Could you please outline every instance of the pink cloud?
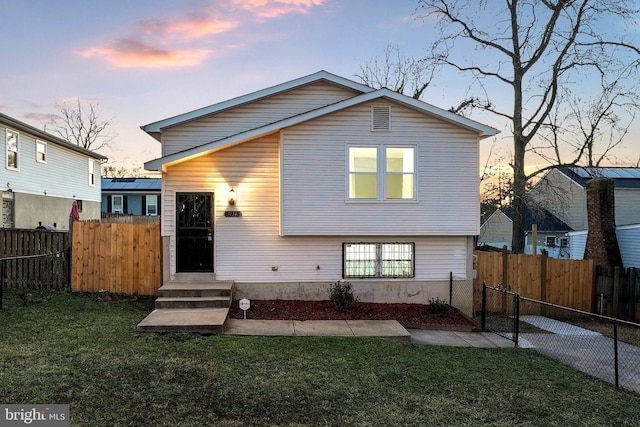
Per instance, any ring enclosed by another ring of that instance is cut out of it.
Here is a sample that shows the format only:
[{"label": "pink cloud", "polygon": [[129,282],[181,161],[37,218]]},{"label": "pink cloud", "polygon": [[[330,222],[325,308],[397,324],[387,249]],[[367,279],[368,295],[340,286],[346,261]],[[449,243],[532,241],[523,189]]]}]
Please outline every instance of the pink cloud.
[{"label": "pink cloud", "polygon": [[104,58],[114,66],[122,68],[158,68],[183,67],[199,65],[213,51],[208,49],[176,50],[158,49],[139,41],[131,39],[123,39],[111,44],[107,47],[96,47],[90,48],[82,52],[82,56],[87,57],[98,56]]},{"label": "pink cloud", "polygon": [[85,57],[100,57],[119,68],[163,68],[196,66],[202,63],[213,51],[209,49],[182,48],[178,45],[187,42],[193,42],[209,36],[231,31],[240,25],[240,20],[222,17],[226,13],[246,14],[263,19],[269,19],[292,13],[307,13],[314,7],[322,5],[327,0],[214,0],[203,10],[189,13],[182,17],[167,19],[153,19],[139,22],[134,26],[132,35],[127,38],[114,41],[103,46],[96,46],[84,50],[81,55]]},{"label": "pink cloud", "polygon": [[261,18],[272,18],[291,13],[307,13],[312,7],[324,5],[325,0],[236,0],[235,3],[243,9],[256,15]]},{"label": "pink cloud", "polygon": [[195,39],[229,31],[238,26],[238,21],[221,19],[213,16],[203,16],[199,14],[191,13],[187,18],[170,21],[162,20],[142,21],[137,24],[138,29],[147,34],[160,35],[165,35],[173,38],[186,39]]}]

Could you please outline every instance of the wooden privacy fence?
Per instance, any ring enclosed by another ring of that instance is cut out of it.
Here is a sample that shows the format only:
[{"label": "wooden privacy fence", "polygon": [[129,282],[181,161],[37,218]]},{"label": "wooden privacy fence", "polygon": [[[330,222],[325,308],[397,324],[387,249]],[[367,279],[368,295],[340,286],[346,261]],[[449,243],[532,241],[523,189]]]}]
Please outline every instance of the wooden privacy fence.
[{"label": "wooden privacy fence", "polygon": [[504,252],[475,252],[477,259],[477,273],[474,282],[474,309],[479,310],[481,306],[482,283],[492,286],[500,285],[506,289],[517,293],[522,296],[562,306],[592,312],[594,297],[595,272],[593,260],[550,259],[545,255],[533,255],[511,254]]},{"label": "wooden privacy fence", "polygon": [[144,295],[156,295],[161,283],[161,249],[160,226],[156,224],[121,224],[85,222],[74,222],[72,229],[71,287],[75,291],[95,292],[100,291]]},{"label": "wooden privacy fence", "polygon": [[42,290],[69,289],[69,234],[65,232],[59,232],[25,229],[0,229],[0,286],[12,290]]}]

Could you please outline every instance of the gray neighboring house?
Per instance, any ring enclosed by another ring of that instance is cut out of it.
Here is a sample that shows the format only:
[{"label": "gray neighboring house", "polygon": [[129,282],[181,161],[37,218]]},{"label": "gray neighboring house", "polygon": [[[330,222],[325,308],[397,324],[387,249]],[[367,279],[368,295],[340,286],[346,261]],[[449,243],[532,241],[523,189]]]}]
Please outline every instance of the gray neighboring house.
[{"label": "gray neighboring house", "polygon": [[640,223],[640,168],[612,167],[562,167],[553,170],[548,173],[529,191],[528,196],[537,205],[549,211],[576,231],[588,229],[586,186],[587,181],[594,178],[609,178],[614,180],[615,198],[615,221],[617,226],[622,226]]},{"label": "gray neighboring house", "polygon": [[102,178],[102,202],[101,211],[105,213],[124,214],[143,216],[156,216],[160,215],[161,190],[161,178],[124,178]]},{"label": "gray neighboring house", "polygon": [[589,180],[595,178],[608,178],[614,180],[615,225],[618,242],[624,266],[640,268],[640,168],[622,167],[563,167],[551,171],[531,189],[529,196],[537,203],[552,212],[572,227],[576,231],[568,233],[571,258],[581,260],[584,256],[588,226],[586,185]]},{"label": "gray neighboring house", "polygon": [[99,219],[101,198],[100,164],[106,157],[73,144],[6,115],[0,113],[0,156],[4,164],[0,169],[0,195],[2,199],[2,215],[0,227],[30,229],[40,225],[47,226],[55,225],[56,230],[67,230],[69,226],[69,217],[73,201],[78,201],[81,219]]},{"label": "gray neighboring house", "polygon": [[[525,212],[524,225],[526,234],[525,241],[525,253],[529,254],[533,253],[533,224],[537,226],[536,252],[540,254],[542,250],[546,250],[551,258],[570,258],[570,250],[568,233],[574,230],[545,209],[536,209],[528,208]],[[507,208],[503,210],[498,209],[482,222],[477,243],[479,247],[485,245],[500,248],[504,246],[511,247],[513,221],[512,223],[513,208]]]}]

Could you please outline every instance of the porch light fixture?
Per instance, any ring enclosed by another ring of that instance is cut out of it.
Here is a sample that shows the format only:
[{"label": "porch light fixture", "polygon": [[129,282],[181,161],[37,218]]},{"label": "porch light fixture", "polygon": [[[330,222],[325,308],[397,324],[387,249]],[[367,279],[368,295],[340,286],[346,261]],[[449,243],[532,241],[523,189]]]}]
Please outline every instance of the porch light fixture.
[{"label": "porch light fixture", "polygon": [[228,194],[228,204],[231,206],[235,206],[236,202],[236,196],[235,191],[233,187],[231,187]]}]

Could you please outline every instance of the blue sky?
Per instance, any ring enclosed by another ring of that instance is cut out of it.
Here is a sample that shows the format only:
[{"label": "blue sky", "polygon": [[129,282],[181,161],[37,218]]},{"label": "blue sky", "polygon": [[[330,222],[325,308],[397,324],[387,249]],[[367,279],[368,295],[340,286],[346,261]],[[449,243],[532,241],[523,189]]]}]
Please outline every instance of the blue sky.
[{"label": "blue sky", "polygon": [[[387,45],[397,45],[406,56],[422,57],[437,33],[433,25],[416,19],[413,14],[417,5],[415,0],[201,0],[180,1],[160,0],[135,1],[37,0],[0,0],[3,20],[0,43],[3,55],[3,65],[0,70],[0,112],[41,128],[57,110],[56,103],[80,101],[98,103],[101,117],[114,120],[113,130],[118,134],[110,150],[103,152],[116,165],[136,167],[160,155],[160,144],[140,130],[139,126],[209,105],[322,70],[355,80],[361,64],[382,54]],[[463,88],[456,81],[443,79],[424,97],[425,101],[444,108],[454,105],[464,96]],[[482,117],[485,123],[504,130],[505,123]]]}]

